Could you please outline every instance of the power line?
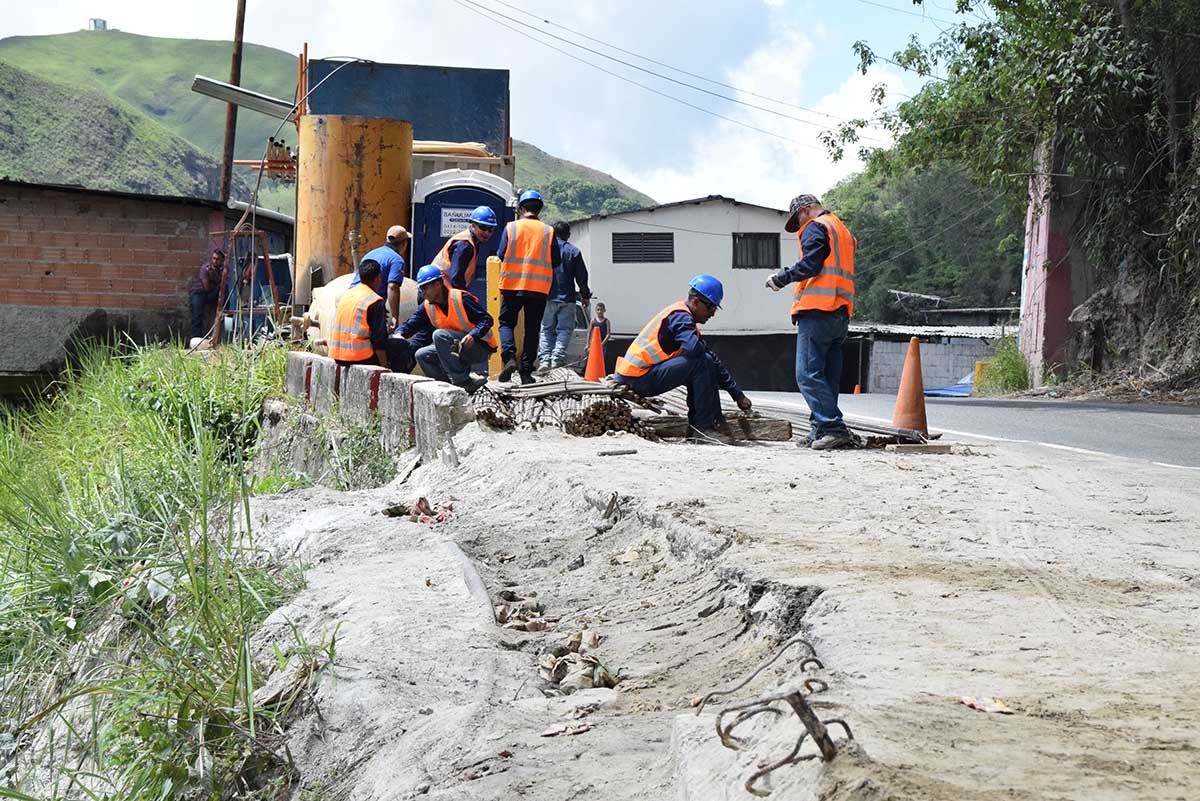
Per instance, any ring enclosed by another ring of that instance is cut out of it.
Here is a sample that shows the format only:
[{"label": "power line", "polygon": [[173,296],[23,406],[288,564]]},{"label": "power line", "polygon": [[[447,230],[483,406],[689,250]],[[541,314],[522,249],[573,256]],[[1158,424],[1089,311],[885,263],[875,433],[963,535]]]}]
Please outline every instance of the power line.
[{"label": "power line", "polygon": [[893,7],[873,0],[858,0],[856,1],[867,5],[901,14],[905,14],[911,16],[934,22],[951,25],[958,24],[958,21],[953,21],[943,20],[921,12]]},{"label": "power line", "polygon": [[[496,11],[474,0],[461,0],[469,5],[481,11],[485,11],[525,28],[536,31],[543,35],[613,62],[647,74],[660,79],[730,102],[796,122],[824,129],[829,127],[825,124],[802,118],[763,106],[741,100],[736,97],[716,92],[624,60],[550,32],[541,29]],[[814,113],[821,114],[810,109],[804,109]]]},{"label": "power line", "polygon": [[469,11],[483,16],[493,22],[515,33],[611,76],[636,86],[677,103],[748,129],[803,147],[824,151],[821,147],[788,137],[783,135],[719,113],[667,93],[594,63],[509,25],[504,22],[504,17],[493,12],[470,5],[463,0],[453,1]]},{"label": "power line", "polygon": [[787,106],[843,122],[848,120],[839,116],[787,101],[754,92],[738,86],[697,74],[624,48],[556,22],[502,0],[492,0],[496,3],[514,10],[587,40],[595,42],[609,48],[681,74],[754,97],[781,105]]}]

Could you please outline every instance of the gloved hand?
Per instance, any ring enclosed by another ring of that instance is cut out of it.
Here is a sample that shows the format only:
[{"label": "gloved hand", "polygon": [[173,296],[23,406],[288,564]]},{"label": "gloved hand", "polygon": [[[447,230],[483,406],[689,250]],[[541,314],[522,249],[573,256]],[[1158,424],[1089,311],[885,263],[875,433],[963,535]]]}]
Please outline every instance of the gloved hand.
[{"label": "gloved hand", "polygon": [[790,283],[787,279],[786,275],[782,270],[773,274],[767,279],[765,284],[766,288],[776,292],[782,289]]}]

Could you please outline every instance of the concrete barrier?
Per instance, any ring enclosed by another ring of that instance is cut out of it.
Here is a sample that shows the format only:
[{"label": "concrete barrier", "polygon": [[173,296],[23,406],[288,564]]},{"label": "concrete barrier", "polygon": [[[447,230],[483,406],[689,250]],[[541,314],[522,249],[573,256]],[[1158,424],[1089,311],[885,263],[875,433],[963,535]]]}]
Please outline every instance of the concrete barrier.
[{"label": "concrete barrier", "polygon": [[371,422],[376,415],[381,377],[391,373],[384,368],[373,366],[357,366],[341,369],[339,400],[339,407],[343,416],[352,421],[365,424]]},{"label": "concrete barrier", "polygon": [[306,400],[309,396],[310,371],[313,361],[318,358],[316,354],[303,351],[291,351],[288,355],[288,360],[286,382],[286,391],[290,396]]},{"label": "concrete barrier", "polygon": [[381,431],[381,446],[394,455],[415,446],[424,459],[438,458],[457,464],[457,455],[452,436],[475,417],[473,407],[465,391],[447,383],[408,374],[392,373],[382,368],[360,366],[341,368],[330,358],[302,352],[289,353],[286,387],[289,395],[305,403],[318,414],[327,414],[336,407],[345,419],[365,424],[378,419]]}]

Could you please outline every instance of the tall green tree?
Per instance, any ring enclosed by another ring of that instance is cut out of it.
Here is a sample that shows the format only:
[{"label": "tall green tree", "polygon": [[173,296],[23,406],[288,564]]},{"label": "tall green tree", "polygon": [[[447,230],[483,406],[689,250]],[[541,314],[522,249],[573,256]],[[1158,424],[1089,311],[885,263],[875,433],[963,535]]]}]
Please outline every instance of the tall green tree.
[{"label": "tall green tree", "polygon": [[938,161],[926,168],[884,169],[876,165],[846,180],[825,195],[825,204],[843,218],[860,243],[856,258],[856,317],[883,322],[923,323],[921,310],[938,304],[898,298],[891,290],[943,297],[946,305],[964,307],[1016,305],[1020,270],[1022,217],[1006,204],[1001,192],[971,180],[961,165]]},{"label": "tall green tree", "polygon": [[1113,328],[1126,329],[1130,338],[1115,347],[1129,361],[1171,357],[1200,372],[1200,202],[1200,171],[1196,160],[1200,134],[1200,0],[956,0],[957,22],[930,42],[913,41],[889,57],[876,53],[867,41],[855,43],[863,69],[882,60],[930,78],[915,96],[869,121],[861,120],[829,133],[826,142],[836,155],[857,144],[857,133],[869,124],[885,126],[897,136],[895,148],[867,154],[876,169],[904,170],[950,159],[965,165],[974,177],[1004,190],[1013,208],[1025,206],[1030,176],[1052,177],[1058,195],[1080,211],[1072,244],[1086,249],[1099,287],[1136,280],[1147,300],[1110,321]]}]

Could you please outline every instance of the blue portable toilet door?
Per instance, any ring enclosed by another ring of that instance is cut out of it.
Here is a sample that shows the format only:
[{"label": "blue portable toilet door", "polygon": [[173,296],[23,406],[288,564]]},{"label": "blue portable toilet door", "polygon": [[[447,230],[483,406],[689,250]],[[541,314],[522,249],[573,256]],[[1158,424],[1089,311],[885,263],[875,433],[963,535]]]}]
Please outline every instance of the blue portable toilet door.
[{"label": "blue portable toilet door", "polygon": [[514,209],[508,205],[509,199],[476,187],[452,187],[429,194],[422,202],[414,204],[414,231],[411,269],[413,273],[425,264],[431,264],[449,237],[469,227],[469,215],[479,205],[490,206],[500,223],[491,239],[479,246],[477,254],[477,270],[468,290],[484,303],[487,296],[486,259],[496,253],[502,227],[514,219]]}]

